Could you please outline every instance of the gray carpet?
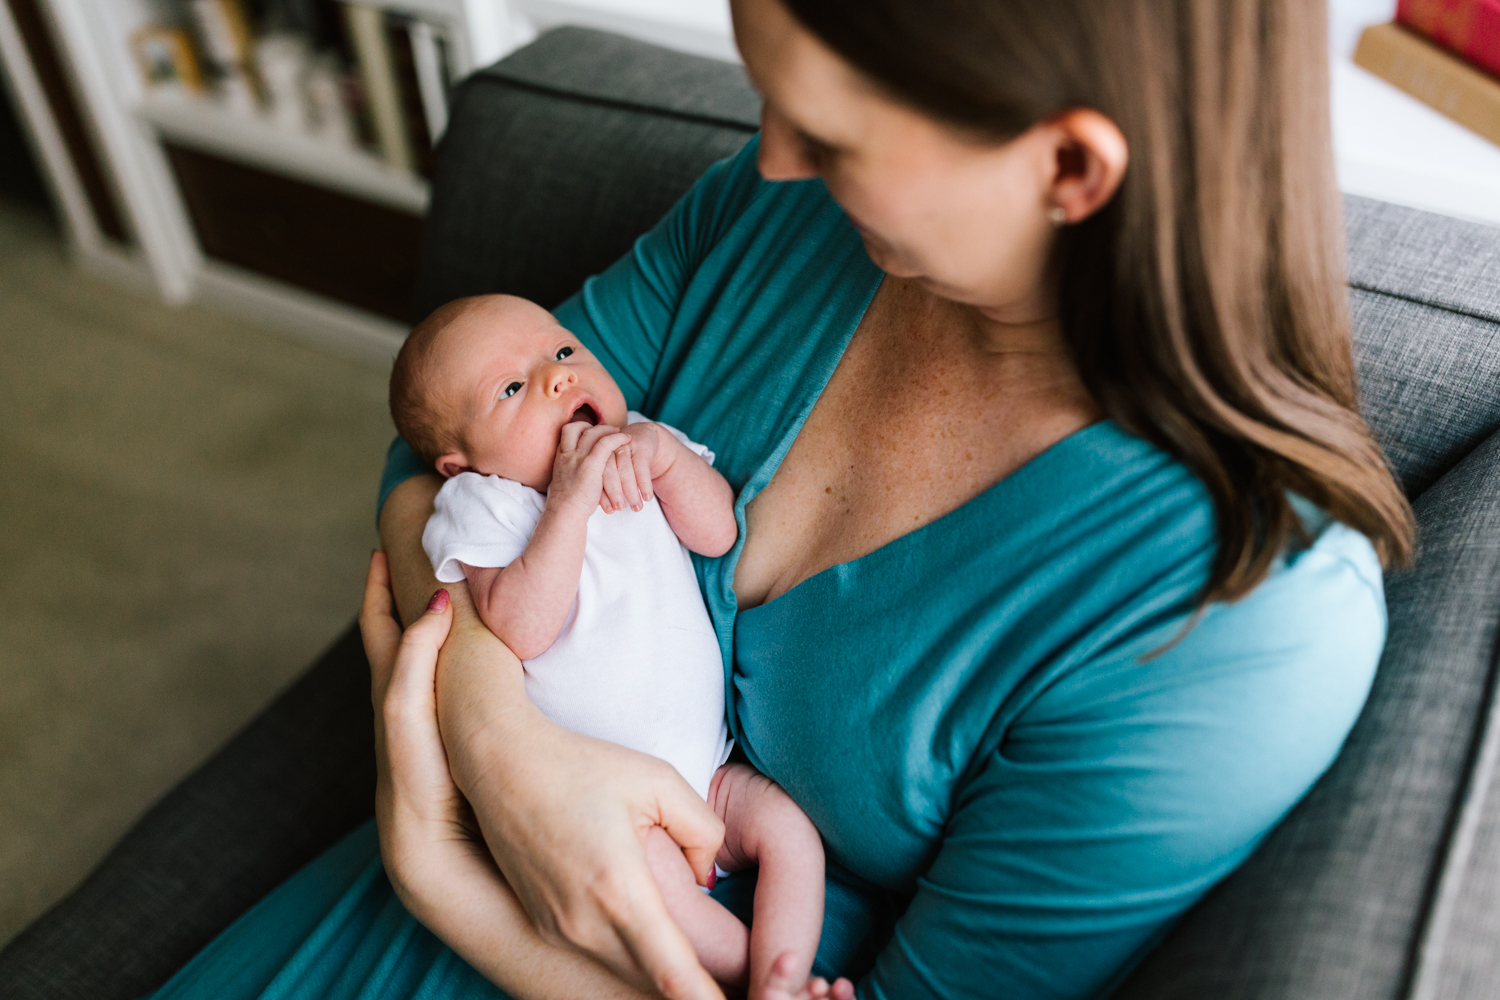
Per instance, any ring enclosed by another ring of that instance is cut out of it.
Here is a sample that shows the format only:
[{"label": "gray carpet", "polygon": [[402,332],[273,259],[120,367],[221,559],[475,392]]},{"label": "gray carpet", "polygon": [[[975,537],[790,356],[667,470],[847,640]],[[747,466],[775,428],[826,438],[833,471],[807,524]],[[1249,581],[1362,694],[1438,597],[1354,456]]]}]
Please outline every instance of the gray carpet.
[{"label": "gray carpet", "polygon": [[87,277],[70,265],[46,220],[0,205],[0,768],[0,944],[70,889],[152,802],[222,743],[318,654],[355,614],[363,571],[373,544],[373,494],[391,429],[385,406],[385,373],[366,362],[319,352],[272,332],[199,308],[174,308]]}]

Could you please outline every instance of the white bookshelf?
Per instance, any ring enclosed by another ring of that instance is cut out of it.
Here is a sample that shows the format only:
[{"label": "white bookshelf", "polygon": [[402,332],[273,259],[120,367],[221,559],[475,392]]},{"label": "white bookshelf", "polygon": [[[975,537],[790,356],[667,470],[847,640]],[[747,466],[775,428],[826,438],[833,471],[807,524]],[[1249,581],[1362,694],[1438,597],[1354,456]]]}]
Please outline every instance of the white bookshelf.
[{"label": "white bookshelf", "polygon": [[[260,113],[236,114],[208,97],[161,94],[146,88],[130,46],[131,35],[143,25],[180,22],[185,6],[182,0],[39,0],[134,243],[125,248],[101,237],[20,40],[8,16],[0,16],[0,52],[10,87],[52,183],[77,260],[89,271],[155,290],[171,303],[199,300],[257,318],[323,344],[388,361],[405,330],[402,324],[205,257],[163,148],[165,142],[308,183],[415,216],[424,214],[430,197],[426,181],[358,147],[333,143],[277,126]],[[526,38],[526,26],[516,23],[504,0],[369,0],[368,5],[420,18],[442,34],[454,78],[499,58]]]},{"label": "white bookshelf", "polygon": [[397,169],[363,149],[335,145],[278,127],[260,117],[232,114],[207,99],[188,99],[170,102],[143,102],[135,111],[139,119],[161,137],[192,148],[265,169],[414,214],[424,214],[429,200],[428,182],[410,172]]},{"label": "white bookshelf", "polygon": [[[279,127],[262,115],[233,112],[208,97],[163,94],[145,87],[129,39],[142,25],[181,22],[186,0],[39,0],[69,73],[134,244],[125,248],[102,237],[7,9],[0,3],[0,53],[8,82],[54,189],[77,261],[91,272],[156,291],[170,302],[203,301],[264,321],[326,345],[388,361],[405,330],[401,324],[207,257],[202,251],[163,143],[254,167],[416,216],[424,214],[429,200],[428,182],[364,149],[330,142]],[[702,55],[735,59],[727,0],[355,0],[369,6],[418,18],[442,34],[454,80],[498,59],[546,29],[563,24],[587,24]]]}]

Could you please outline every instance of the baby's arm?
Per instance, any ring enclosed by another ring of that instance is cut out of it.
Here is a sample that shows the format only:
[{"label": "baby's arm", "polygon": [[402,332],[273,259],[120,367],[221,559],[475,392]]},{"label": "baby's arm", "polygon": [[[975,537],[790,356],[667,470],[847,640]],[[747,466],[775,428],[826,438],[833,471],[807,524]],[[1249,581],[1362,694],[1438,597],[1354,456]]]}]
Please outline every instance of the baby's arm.
[{"label": "baby's arm", "polygon": [[587,516],[581,517],[569,508],[555,509],[550,503],[538,522],[533,538],[523,554],[505,568],[462,566],[479,614],[490,630],[522,660],[535,658],[551,646],[560,632],[573,603],[580,580],[587,530]]},{"label": "baby's arm", "polygon": [[599,503],[604,468],[614,452],[629,442],[626,435],[611,427],[571,423],[564,427],[545,508],[525,551],[505,568],[463,566],[478,613],[492,632],[523,660],[538,656],[552,645],[566,620],[577,593],[585,551],[588,518]]},{"label": "baby's arm", "polygon": [[822,930],[824,902],[824,855],[821,839],[813,823],[781,787],[746,764],[728,764],[720,768],[711,783],[708,801],[725,823],[725,838],[716,863],[730,872],[754,865],[759,867],[749,948],[749,1000],[850,1000],[854,988],[843,978],[832,984],[809,978]]},{"label": "baby's arm", "polygon": [[[711,558],[723,555],[733,547],[738,531],[734,515],[734,494],[726,479],[658,423],[643,422],[630,425],[624,431],[631,439],[631,462],[638,482],[649,475],[649,482],[639,482],[644,499],[657,496],[668,522],[684,545],[692,551]],[[622,456],[621,471],[627,465]]]}]

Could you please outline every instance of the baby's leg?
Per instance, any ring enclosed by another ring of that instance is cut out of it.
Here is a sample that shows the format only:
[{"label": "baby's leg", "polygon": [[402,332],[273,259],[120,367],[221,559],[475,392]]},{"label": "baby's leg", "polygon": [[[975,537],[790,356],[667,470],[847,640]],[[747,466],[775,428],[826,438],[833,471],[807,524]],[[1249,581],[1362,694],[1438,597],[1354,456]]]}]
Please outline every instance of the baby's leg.
[{"label": "baby's leg", "polygon": [[681,849],[662,827],[653,827],[647,833],[646,846],[647,858],[671,916],[688,939],[704,968],[721,984],[743,988],[748,978],[749,932],[743,923],[699,887]]},{"label": "baby's leg", "polygon": [[[725,823],[726,833],[718,863],[728,871],[759,864],[750,947],[749,1000],[763,1000],[828,995],[828,984],[808,981],[822,928],[824,900],[824,857],[820,837],[809,819],[782,788],[747,765],[731,764],[719,769],[710,788],[709,801]],[[841,996],[853,993],[847,983],[841,980],[834,992]]]}]

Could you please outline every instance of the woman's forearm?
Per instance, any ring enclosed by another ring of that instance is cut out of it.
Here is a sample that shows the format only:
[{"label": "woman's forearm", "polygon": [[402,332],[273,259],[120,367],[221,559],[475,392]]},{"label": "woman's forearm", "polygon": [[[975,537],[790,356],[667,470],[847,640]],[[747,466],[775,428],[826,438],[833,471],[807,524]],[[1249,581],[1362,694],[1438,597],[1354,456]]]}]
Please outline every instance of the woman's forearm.
[{"label": "woman's forearm", "polygon": [[500,726],[507,722],[519,722],[538,714],[524,692],[524,677],[519,659],[494,636],[478,616],[465,583],[442,584],[436,579],[420,540],[442,480],[434,474],[407,480],[391,493],[381,511],[380,534],[401,619],[408,623],[420,616],[435,589],[446,587],[452,596],[454,619],[451,633],[440,654],[437,679],[439,721],[454,781],[465,794],[471,796],[481,760],[487,765],[494,757],[493,752],[468,753],[477,743],[488,747],[505,742]]},{"label": "woman's forearm", "polygon": [[[392,618],[389,559],[373,561],[360,623],[372,669],[377,760],[376,814],[379,822],[382,857],[393,888],[410,913],[484,975],[520,1000],[561,1000],[580,996],[637,1000],[641,995],[595,962],[566,946],[545,942],[495,866],[483,843],[475,840],[464,822],[462,802],[451,780],[450,754],[445,756],[437,728],[435,684],[440,648],[469,645],[452,630],[457,618],[441,609],[412,617],[417,624],[403,634]],[[382,519],[392,546],[404,550],[402,531],[408,510],[398,505],[395,518]],[[413,490],[401,501],[417,506],[430,491]],[[408,586],[420,593],[425,586],[413,570]],[[502,674],[507,664],[502,656],[497,662]]]},{"label": "woman's forearm", "polygon": [[435,577],[421,541],[426,524],[433,511],[433,502],[443,482],[439,476],[433,474],[406,479],[392,491],[380,511],[379,530],[383,550],[387,555],[391,583],[401,621],[408,625],[421,615],[434,591],[443,586]]}]

